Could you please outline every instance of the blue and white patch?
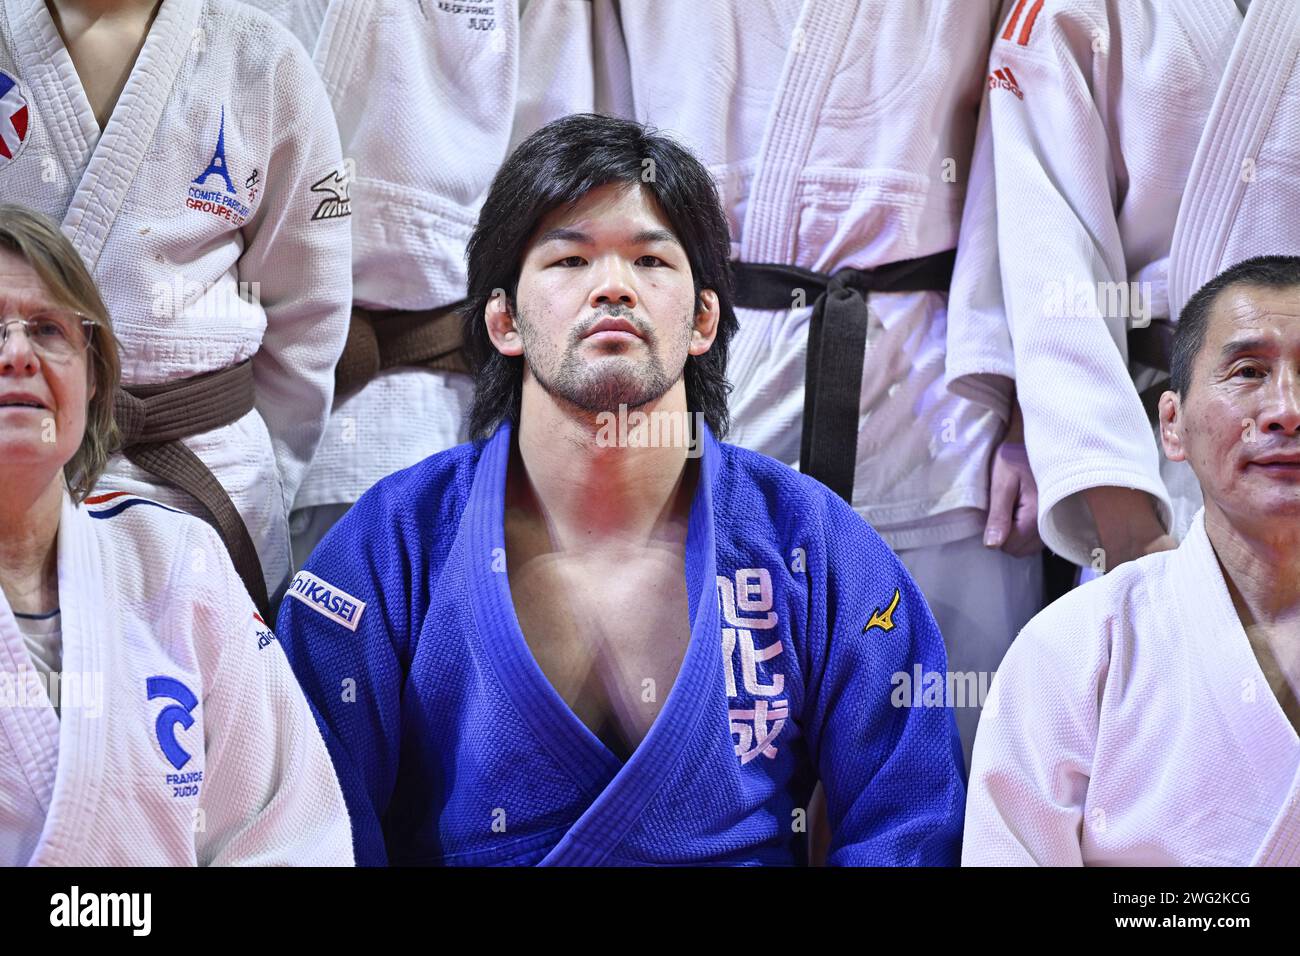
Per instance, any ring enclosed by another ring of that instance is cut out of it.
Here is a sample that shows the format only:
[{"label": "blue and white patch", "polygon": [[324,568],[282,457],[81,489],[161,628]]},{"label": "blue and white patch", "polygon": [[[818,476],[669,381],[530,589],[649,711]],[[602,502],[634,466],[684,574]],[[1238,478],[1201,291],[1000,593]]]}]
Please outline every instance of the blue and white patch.
[{"label": "blue and white patch", "polygon": [[322,615],[355,632],[359,624],[360,618],[366,607],[366,603],[304,570],[297,573],[288,588],[287,595],[295,598]]},{"label": "blue and white patch", "polygon": [[147,700],[163,699],[176,702],[160,710],[155,723],[155,735],[161,751],[171,764],[179,771],[189,763],[192,756],[177,739],[177,726],[187,731],[195,722],[192,713],[199,703],[198,699],[186,685],[175,678],[160,675],[147,678],[146,683]]}]

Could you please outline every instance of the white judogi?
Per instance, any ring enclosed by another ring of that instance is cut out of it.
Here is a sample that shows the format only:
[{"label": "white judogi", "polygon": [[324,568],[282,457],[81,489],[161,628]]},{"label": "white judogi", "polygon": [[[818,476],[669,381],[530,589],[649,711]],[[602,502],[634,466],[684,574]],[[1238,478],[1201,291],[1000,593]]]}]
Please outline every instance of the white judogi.
[{"label": "white judogi", "polygon": [[1179,548],[1129,562],[1065,595],[1033,619],[1011,647],[998,674],[981,721],[969,785],[962,863],[969,865],[1246,865],[1300,865],[1300,741],[1260,669],[1236,612],[1206,530],[1202,510]]},{"label": "white judogi", "polygon": [[[996,243],[976,242],[962,249],[983,262],[960,264],[954,282],[948,377],[960,391],[964,375],[1006,374],[1011,361],[998,323],[1010,325],[1019,400],[1024,413],[1029,454],[1039,487],[1040,532],[1049,546],[1079,564],[1090,564],[1099,541],[1081,490],[1110,485],[1141,489],[1157,499],[1163,521],[1181,536],[1200,503],[1199,490],[1186,467],[1163,461],[1130,375],[1121,289],[1139,282],[1138,311],[1174,318],[1194,291],[1225,268],[1257,254],[1300,254],[1300,179],[1294,146],[1300,138],[1300,7],[1290,0],[1255,0],[1244,19],[1236,4],[1219,0],[1025,0],[1011,0],[990,55],[988,165],[996,169]],[[983,194],[967,220],[988,230],[992,198]],[[1006,308],[1001,319],[989,293],[998,275]]]},{"label": "white judogi", "polygon": [[[326,182],[342,166],[338,136],[323,88],[301,46],[268,16],[231,0],[169,0],[162,4],[105,130],[101,132],[44,0],[7,0],[0,9],[0,71],[17,81],[14,92],[26,105],[28,130],[12,160],[0,159],[0,199],[33,207],[62,223],[100,287],[121,345],[123,382],[129,386],[162,383],[232,366],[251,356],[257,391],[256,409],[235,423],[185,440],[225,487],[248,527],[272,590],[289,572],[288,510],[322,434],[333,393],[333,368],[344,343],[350,298],[350,217],[316,215],[341,209]],[[137,492],[183,508],[197,507],[192,499],[118,457],[111,464],[103,485]]]},{"label": "white judogi", "polygon": [[511,150],[542,125],[574,112],[616,113],[619,103],[627,104],[629,82],[625,43],[621,33],[617,0],[519,0],[520,44],[519,80],[515,108],[515,126],[510,145]]},{"label": "white judogi", "polygon": [[[355,304],[368,309],[420,311],[445,307],[465,298],[465,250],[488,186],[508,148],[517,77],[517,14],[514,1],[492,4],[418,4],[404,0],[342,0],[297,4],[281,11],[275,0],[251,0],[279,14],[308,43],[336,113],[358,215],[353,218],[353,275]],[[385,370],[364,389],[339,401],[295,503],[295,508],[352,503],[378,479],[468,439],[466,415],[473,393],[472,379],[463,373],[417,368]]]},{"label": "white judogi", "polygon": [[79,508],[65,496],[57,543],[62,640],[61,711],[56,717],[47,682],[39,680],[8,603],[0,593],[0,865],[159,866],[226,864],[352,865],[351,833],[345,804],[323,740],[280,645],[257,614],[216,533],[200,520],[130,494],[95,495]]}]

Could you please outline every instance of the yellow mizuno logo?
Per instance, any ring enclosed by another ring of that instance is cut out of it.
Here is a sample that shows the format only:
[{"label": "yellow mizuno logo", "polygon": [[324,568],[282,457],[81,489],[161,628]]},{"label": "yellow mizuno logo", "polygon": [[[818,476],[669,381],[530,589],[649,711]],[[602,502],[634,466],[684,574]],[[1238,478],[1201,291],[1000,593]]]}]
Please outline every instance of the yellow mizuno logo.
[{"label": "yellow mizuno logo", "polygon": [[893,629],[895,625],[892,620],[892,615],[899,603],[901,595],[899,589],[896,588],[891,601],[883,613],[876,607],[869,621],[864,627],[862,633],[865,633],[873,627],[877,627],[887,632]]}]

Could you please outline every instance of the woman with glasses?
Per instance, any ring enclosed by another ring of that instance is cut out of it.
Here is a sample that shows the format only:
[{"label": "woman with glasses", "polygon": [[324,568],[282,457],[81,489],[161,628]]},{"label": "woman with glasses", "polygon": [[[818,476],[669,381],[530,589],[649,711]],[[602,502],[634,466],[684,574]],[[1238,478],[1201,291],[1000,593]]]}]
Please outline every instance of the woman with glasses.
[{"label": "woman with glasses", "polygon": [[[345,341],[351,302],[351,205],[336,125],[325,88],[299,42],[267,14],[231,0],[3,0],[0,4],[0,196],[57,220],[87,264],[108,307],[121,348],[123,390],[142,405],[120,421],[124,447],[105,467],[114,485],[211,519],[260,609],[291,571],[288,511],[324,430],[333,397],[334,368]],[[170,405],[161,427],[155,406]]]},{"label": "woman with glasses", "polygon": [[255,610],[216,532],[199,519],[126,492],[91,493],[118,439],[112,411],[120,361],[103,302],[77,251],[50,220],[20,207],[0,204],[0,865],[352,864],[350,828],[339,786],[317,726],[275,637]]}]

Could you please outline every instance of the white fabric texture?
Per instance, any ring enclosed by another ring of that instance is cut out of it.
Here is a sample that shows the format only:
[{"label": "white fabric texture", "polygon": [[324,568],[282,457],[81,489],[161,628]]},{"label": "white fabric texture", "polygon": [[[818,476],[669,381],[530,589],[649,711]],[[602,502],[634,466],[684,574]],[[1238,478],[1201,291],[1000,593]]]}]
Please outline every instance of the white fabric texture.
[{"label": "white fabric texture", "polygon": [[[334,109],[352,182],[353,274],[355,304],[371,309],[421,311],[449,306],[465,297],[465,249],[492,177],[505,157],[510,137],[518,69],[518,18],[515,3],[495,3],[491,17],[482,15],[483,5],[416,3],[405,0],[335,0],[288,6],[275,0],[252,0],[279,15],[307,42]],[[337,401],[320,447],[294,503],[295,508],[354,502],[378,479],[467,439],[467,413],[473,390],[471,377],[462,373],[398,367],[382,373],[366,387]]]},{"label": "white fabric texture", "polygon": [[619,6],[615,0],[519,0],[519,80],[510,150],[544,124],[572,113],[593,112],[627,116],[632,98],[626,46],[621,30]]},{"label": "white fabric texture", "polygon": [[1043,567],[1040,553],[1022,559],[983,545],[981,534],[958,541],[896,552],[920,588],[945,640],[948,670],[953,676],[953,706],[964,755],[964,770],[969,771],[983,701],[978,696],[990,689],[992,679],[1015,636],[1041,608],[1043,593]]},{"label": "white fabric texture", "polygon": [[47,615],[38,615],[14,614],[16,624],[23,638],[33,666],[36,670],[47,678],[51,673],[61,670],[62,647],[61,628],[61,616],[57,610]]},{"label": "white fabric texture", "polygon": [[[0,163],[0,198],[34,207],[60,223],[89,266],[108,307],[121,348],[124,384],[158,384],[231,366],[251,357],[256,385],[256,409],[235,423],[185,440],[229,493],[252,535],[270,589],[286,576],[289,566],[287,511],[320,440],[333,395],[333,369],[343,346],[351,297],[349,217],[312,219],[328,195],[312,187],[342,167],[337,130],[322,86],[300,44],[268,15],[231,0],[170,0],[161,6],[107,126],[102,134],[44,0],[13,0],[0,7],[0,70],[15,78],[29,111],[29,134],[12,162]],[[126,489],[190,510],[199,506],[187,496],[118,457],[111,462],[103,487]],[[223,214],[192,207],[193,190],[217,194]],[[224,176],[212,169],[219,138],[224,148]]]},{"label": "white fabric texture", "polygon": [[[1300,8],[1288,0],[1256,0],[1246,17],[1223,0],[1189,0],[1172,5],[1151,0],[1078,0],[1031,5],[1007,2],[989,58],[988,115],[976,148],[976,181],[982,164],[994,170],[997,241],[965,244],[953,291],[948,377],[952,390],[967,394],[979,376],[1008,375],[1008,352],[997,330],[990,279],[999,277],[1031,463],[1038,482],[1040,534],[1052,549],[1083,566],[1100,544],[1081,491],[1100,486],[1134,487],[1155,497],[1164,524],[1180,536],[1200,503],[1184,466],[1163,461],[1130,375],[1124,312],[1109,307],[1106,296],[1120,285],[1137,286],[1152,320],[1176,315],[1193,291],[1225,268],[1257,254],[1300,254],[1300,187],[1294,145],[1300,135]],[[972,189],[966,220],[986,231],[991,198]]]},{"label": "white fabric texture", "polygon": [[[303,864],[352,865],[350,820],[324,742],[278,641],[259,618],[215,531],[198,519],[130,495],[107,493],[76,507],[66,495],[56,539],[63,646],[60,720],[54,713],[45,683],[37,680],[8,602],[0,594],[0,682],[14,698],[0,707],[0,865],[154,866]],[[151,681],[170,680],[159,694]],[[73,680],[88,692],[73,695]]]},{"label": "white fabric texture", "polygon": [[969,785],[963,853],[964,865],[1300,865],[1300,741],[1265,679],[1235,610],[1200,511],[1180,548],[1131,561],[1065,595],[1034,618],[1017,638],[998,672],[979,727]]},{"label": "white fabric texture", "polygon": [[[525,10],[521,76],[554,79],[555,86],[521,104],[515,140],[557,115],[596,107],[651,124],[683,141],[711,169],[732,229],[733,254],[742,261],[793,264],[826,273],[845,267],[868,268],[951,249],[956,245],[968,162],[974,139],[982,66],[997,7],[995,2],[844,0],[792,3],[747,0],[562,3],[535,1]],[[1002,426],[996,411],[949,393],[945,386],[946,293],[872,295],[861,398],[854,506],[895,549],[967,538],[983,529],[990,453]],[[810,304],[778,313],[739,309],[740,331],[732,342],[728,365],[733,427],[727,440],[798,465]],[[573,65],[584,60],[589,81]]]},{"label": "white fabric texture", "polygon": [[945,380],[952,392],[983,404],[1009,423],[1011,415],[1011,394],[1016,373],[1013,348],[1004,305],[1002,282],[996,250],[998,219],[992,148],[986,92],[970,166],[970,178],[961,224],[948,307],[948,348],[945,364]]}]

